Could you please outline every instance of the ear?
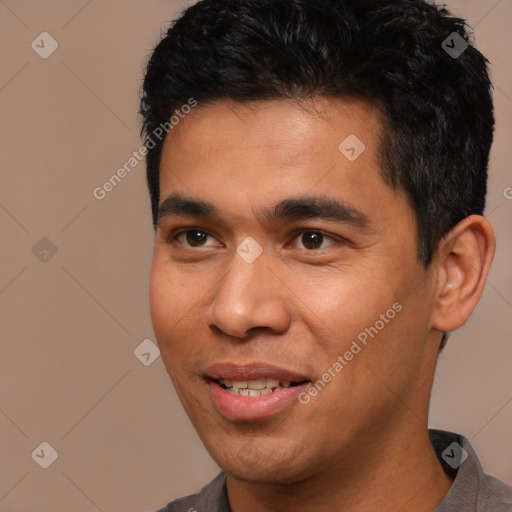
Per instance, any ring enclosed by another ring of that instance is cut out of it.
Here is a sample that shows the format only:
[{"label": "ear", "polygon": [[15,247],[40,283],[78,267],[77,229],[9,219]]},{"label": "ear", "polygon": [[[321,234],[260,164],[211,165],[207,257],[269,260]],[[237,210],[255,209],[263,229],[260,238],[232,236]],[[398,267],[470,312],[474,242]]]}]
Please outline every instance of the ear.
[{"label": "ear", "polygon": [[440,243],[437,253],[436,262],[438,273],[436,299],[432,319],[432,327],[444,332],[450,332],[456,330],[464,324],[472,313],[482,294],[494,255],[496,246],[494,232],[488,220],[481,216],[473,215],[464,219],[447,234]]}]

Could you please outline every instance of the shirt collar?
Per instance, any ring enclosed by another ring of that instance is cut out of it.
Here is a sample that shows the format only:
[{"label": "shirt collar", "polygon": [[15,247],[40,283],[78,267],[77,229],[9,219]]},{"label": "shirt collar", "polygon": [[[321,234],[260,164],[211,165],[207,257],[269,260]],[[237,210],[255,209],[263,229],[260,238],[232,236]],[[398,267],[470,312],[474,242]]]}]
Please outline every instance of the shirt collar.
[{"label": "shirt collar", "polygon": [[468,510],[477,510],[478,497],[481,485],[485,484],[485,475],[481,464],[475,452],[468,439],[459,434],[435,429],[429,429],[429,437],[436,454],[446,473],[454,480],[448,493],[440,504],[436,508],[434,512],[451,512],[457,509],[458,504],[463,503],[468,506]]}]

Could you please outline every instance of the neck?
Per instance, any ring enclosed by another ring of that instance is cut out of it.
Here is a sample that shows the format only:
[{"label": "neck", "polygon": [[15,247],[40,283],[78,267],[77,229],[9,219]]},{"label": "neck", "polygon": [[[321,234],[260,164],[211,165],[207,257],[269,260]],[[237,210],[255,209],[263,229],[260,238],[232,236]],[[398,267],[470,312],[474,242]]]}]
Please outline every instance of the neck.
[{"label": "neck", "polygon": [[316,512],[331,512],[335,510],[342,512],[374,512],[378,510],[384,512],[432,512],[444,498],[451,487],[452,481],[445,473],[430,442],[426,426],[422,426],[421,431],[404,433],[403,429],[390,437],[388,433],[384,444],[382,436],[374,442],[359,444],[365,448],[356,450],[347,457],[343,454],[336,458],[343,463],[333,463],[305,479],[287,484],[243,481],[229,475],[226,480],[231,512],[281,512],[285,510]]}]

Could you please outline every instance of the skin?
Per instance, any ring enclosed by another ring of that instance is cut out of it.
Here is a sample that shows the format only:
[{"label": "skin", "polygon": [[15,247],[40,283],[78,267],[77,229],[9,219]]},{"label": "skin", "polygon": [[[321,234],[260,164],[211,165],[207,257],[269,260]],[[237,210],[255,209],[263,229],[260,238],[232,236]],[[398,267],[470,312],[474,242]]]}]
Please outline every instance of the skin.
[{"label": "skin", "polygon": [[[404,193],[390,188],[381,178],[376,155],[381,127],[379,113],[366,102],[321,98],[303,105],[290,101],[268,101],[243,105],[221,101],[196,107],[166,138],[161,161],[161,200],[177,192],[213,203],[225,217],[223,222],[201,217],[162,216],[158,223],[150,286],[151,317],[163,360],[186,412],[212,457],[226,473],[230,505],[233,512],[298,511],[432,511],[446,495],[452,483],[440,465],[427,436],[428,406],[442,332],[455,330],[467,320],[480,297],[494,252],[494,233],[485,218],[474,215],[461,222],[442,241],[428,270],[419,260],[415,215]],[[306,405],[295,402],[272,418],[240,422],[222,416],[214,407],[203,375],[207,366],[220,361],[235,362],[268,361],[317,381],[366,327],[372,326],[397,301],[403,309]],[[365,214],[369,221],[366,229],[325,220],[289,220],[269,224],[256,215],[258,210],[289,197],[321,194],[345,201]],[[337,148],[352,133],[365,143],[366,150],[352,163]],[[250,235],[264,249],[251,265],[238,256],[235,249]],[[179,228],[197,228],[209,235],[201,242],[183,236],[171,239]],[[308,243],[311,237],[291,234],[301,228],[323,233],[317,248]]]}]

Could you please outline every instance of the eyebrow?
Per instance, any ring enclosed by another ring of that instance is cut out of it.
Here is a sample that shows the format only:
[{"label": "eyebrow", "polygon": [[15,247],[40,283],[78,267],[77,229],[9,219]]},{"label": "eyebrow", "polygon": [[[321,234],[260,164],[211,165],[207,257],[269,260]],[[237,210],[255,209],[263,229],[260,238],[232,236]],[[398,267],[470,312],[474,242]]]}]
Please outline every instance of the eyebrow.
[{"label": "eyebrow", "polygon": [[[280,221],[293,219],[302,220],[318,219],[338,222],[351,225],[358,228],[366,228],[370,222],[366,215],[344,201],[324,196],[299,196],[285,199],[270,207],[255,213],[257,217],[262,219],[268,223],[275,223]],[[211,218],[223,222],[227,220],[212,203],[175,193],[166,198],[159,207],[158,220],[168,216],[199,217]]]}]

